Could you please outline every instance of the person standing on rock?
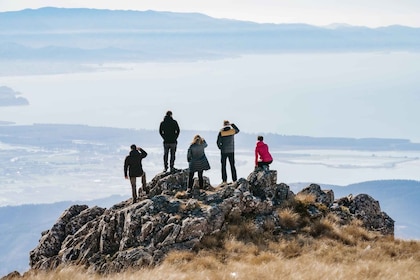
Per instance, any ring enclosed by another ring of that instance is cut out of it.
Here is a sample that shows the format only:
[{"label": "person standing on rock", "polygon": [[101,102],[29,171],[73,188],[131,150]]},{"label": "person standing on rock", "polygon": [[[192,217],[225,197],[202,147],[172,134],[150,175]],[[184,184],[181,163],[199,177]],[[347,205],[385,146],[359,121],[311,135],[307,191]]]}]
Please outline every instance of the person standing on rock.
[{"label": "person standing on rock", "polygon": [[263,136],[258,136],[256,145],[255,150],[255,168],[261,168],[264,170],[268,170],[269,168],[269,164],[273,163],[273,159],[269,151],[269,147],[268,146],[263,140]]},{"label": "person standing on rock", "polygon": [[[133,203],[137,203],[137,189],[136,182],[137,177],[141,177],[142,183],[142,190],[147,193],[146,180],[146,175],[142,167],[142,159],[146,157],[147,155],[146,151],[139,147],[134,144],[130,146],[131,150],[129,154],[125,159],[124,164],[124,175],[126,179],[130,179],[132,190],[132,199]],[[141,193],[139,188],[139,194]]]},{"label": "person standing on rock", "polygon": [[167,111],[163,121],[160,123],[159,132],[163,139],[164,153],[163,159],[164,165],[164,172],[167,172],[168,168],[168,158],[170,153],[170,159],[169,163],[170,171],[173,172],[175,171],[174,162],[175,164],[175,156],[177,145],[177,139],[180,133],[180,129],[177,121],[173,119],[171,111]]},{"label": "person standing on rock", "polygon": [[207,158],[204,151],[207,146],[208,146],[204,138],[199,135],[195,135],[191,144],[187,152],[187,158],[189,165],[189,178],[188,183],[187,192],[191,191],[193,187],[193,181],[194,173],[198,171],[199,186],[202,190],[204,186],[203,173],[204,170],[209,170],[210,166]]},{"label": "person standing on rock", "polygon": [[228,158],[231,169],[231,174],[233,182],[237,181],[237,176],[235,164],[234,151],[234,135],[240,132],[238,128],[235,124],[229,122],[226,119],[223,123],[223,128],[219,131],[217,139],[217,145],[221,152],[221,163],[222,181],[222,185],[227,184],[227,177],[226,164]]}]

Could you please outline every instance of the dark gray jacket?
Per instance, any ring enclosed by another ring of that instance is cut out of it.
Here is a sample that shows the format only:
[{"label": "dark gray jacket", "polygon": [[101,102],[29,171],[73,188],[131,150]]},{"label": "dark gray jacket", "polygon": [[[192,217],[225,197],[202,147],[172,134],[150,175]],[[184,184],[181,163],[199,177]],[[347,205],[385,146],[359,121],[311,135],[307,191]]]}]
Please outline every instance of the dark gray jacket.
[{"label": "dark gray jacket", "polygon": [[221,153],[234,153],[234,135],[238,133],[239,133],[239,128],[233,123],[228,126],[223,127],[219,132],[217,139],[217,145],[218,147],[221,151]]},{"label": "dark gray jacket", "polygon": [[203,144],[191,144],[187,152],[187,159],[189,163],[189,171],[192,172],[208,170],[210,169],[210,166],[206,156],[204,150],[207,146],[207,144],[204,140]]}]

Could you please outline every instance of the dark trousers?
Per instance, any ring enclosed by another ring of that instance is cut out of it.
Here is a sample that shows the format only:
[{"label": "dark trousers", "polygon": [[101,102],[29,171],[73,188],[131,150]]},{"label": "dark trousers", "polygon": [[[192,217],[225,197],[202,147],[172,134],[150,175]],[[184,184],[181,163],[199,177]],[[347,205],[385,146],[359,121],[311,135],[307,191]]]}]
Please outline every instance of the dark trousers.
[{"label": "dark trousers", "polygon": [[221,153],[221,165],[222,177],[222,181],[225,182],[227,181],[227,174],[226,167],[227,159],[229,159],[229,163],[230,163],[232,179],[233,181],[237,181],[237,177],[235,165],[234,153]]},{"label": "dark trousers", "polygon": [[[198,172],[199,184],[199,188],[202,189],[204,185],[203,174],[203,170],[199,171],[196,172]],[[188,185],[188,189],[190,189],[190,191],[193,187],[193,184],[194,172],[190,172],[189,175]]]},{"label": "dark trousers", "polygon": [[[130,177],[130,181],[132,189],[132,194],[133,202],[136,202],[137,200],[137,189],[136,182],[137,177]],[[141,177],[142,182],[142,186],[143,190],[147,192],[146,187],[146,175],[143,171],[143,175]]]},{"label": "dark trousers", "polygon": [[267,166],[268,167],[270,163],[271,165],[272,161],[268,161],[270,162],[260,162],[256,163],[259,165],[257,166],[262,168],[263,166]]},{"label": "dark trousers", "polygon": [[175,156],[177,145],[176,143],[164,143],[164,154],[163,158],[164,164],[164,169],[167,170],[168,168],[168,159],[170,153],[170,157],[169,166],[172,170],[174,168]]}]

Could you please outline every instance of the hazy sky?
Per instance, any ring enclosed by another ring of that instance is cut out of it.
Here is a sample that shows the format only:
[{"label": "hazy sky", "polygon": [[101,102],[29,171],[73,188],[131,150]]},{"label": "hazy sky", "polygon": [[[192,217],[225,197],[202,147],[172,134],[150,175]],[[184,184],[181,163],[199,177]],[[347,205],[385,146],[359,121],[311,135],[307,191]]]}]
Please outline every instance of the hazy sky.
[{"label": "hazy sky", "polygon": [[0,11],[22,10],[28,8],[36,8],[49,6],[70,8],[77,7],[82,7],[106,9],[139,10],[149,10],[183,12],[197,12],[206,14],[213,17],[255,21],[256,22],[291,23],[307,23],[315,25],[327,25],[333,23],[344,23],[374,27],[391,25],[396,24],[409,26],[420,27],[420,0],[313,0],[210,0],[206,1],[192,0],[144,0],[140,1],[132,0],[74,0],[70,1],[62,0],[0,0]]}]

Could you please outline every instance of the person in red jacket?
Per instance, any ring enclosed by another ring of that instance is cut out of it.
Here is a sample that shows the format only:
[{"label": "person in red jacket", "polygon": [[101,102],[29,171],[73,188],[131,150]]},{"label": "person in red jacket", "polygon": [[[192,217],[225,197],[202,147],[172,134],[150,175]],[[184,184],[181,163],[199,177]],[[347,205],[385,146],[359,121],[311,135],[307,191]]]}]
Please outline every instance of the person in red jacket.
[{"label": "person in red jacket", "polygon": [[256,144],[255,151],[255,168],[264,168],[262,169],[267,170],[269,169],[269,164],[273,163],[273,159],[269,151],[268,145],[267,144],[263,142],[263,136],[258,136],[257,139],[258,140]]}]

